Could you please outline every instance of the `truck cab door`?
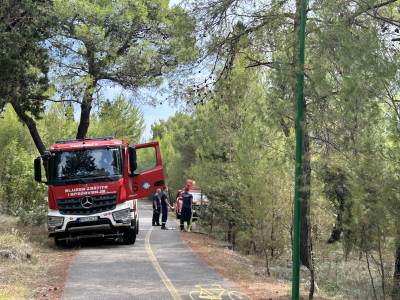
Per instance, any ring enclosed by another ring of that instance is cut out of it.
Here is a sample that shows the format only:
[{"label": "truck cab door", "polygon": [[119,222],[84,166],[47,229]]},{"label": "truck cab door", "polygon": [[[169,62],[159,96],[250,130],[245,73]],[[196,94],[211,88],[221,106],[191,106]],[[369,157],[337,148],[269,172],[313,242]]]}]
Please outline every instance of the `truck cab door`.
[{"label": "truck cab door", "polygon": [[136,155],[136,169],[132,172],[131,170],[132,188],[133,196],[137,199],[141,198],[145,198],[155,193],[158,188],[162,188],[165,184],[164,174],[160,149],[158,142],[149,142],[151,143],[139,144],[135,145]]}]

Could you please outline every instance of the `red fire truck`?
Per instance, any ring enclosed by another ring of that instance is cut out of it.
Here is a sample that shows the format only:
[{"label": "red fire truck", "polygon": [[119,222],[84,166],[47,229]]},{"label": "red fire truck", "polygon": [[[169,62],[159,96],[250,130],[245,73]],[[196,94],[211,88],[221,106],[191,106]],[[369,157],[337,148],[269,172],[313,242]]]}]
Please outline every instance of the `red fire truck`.
[{"label": "red fire truck", "polygon": [[[34,160],[35,180],[48,184],[48,228],[49,236],[54,238],[56,245],[65,245],[68,241],[94,237],[113,238],[121,237],[125,244],[134,244],[139,228],[139,220],[137,199],[144,198],[155,192],[157,188],[164,186],[164,176],[160,150],[158,142],[129,146],[127,141],[120,140],[109,137],[102,138],[79,140],[67,140],[59,141],[52,145],[46,153]],[[42,167],[44,167],[46,175],[46,181],[42,181]]]},{"label": "red fire truck", "polygon": [[[191,180],[192,179],[187,179],[186,181],[186,185],[189,189],[189,193],[191,193],[193,197],[193,208],[192,210],[194,219],[197,219],[199,217],[200,211],[203,208],[208,205],[209,201],[206,195],[204,195],[199,187],[195,185],[195,181]],[[175,209],[177,219],[180,219],[182,204],[182,199],[181,195],[184,191],[183,187],[182,189],[179,189],[177,194],[176,201],[176,211]]]}]

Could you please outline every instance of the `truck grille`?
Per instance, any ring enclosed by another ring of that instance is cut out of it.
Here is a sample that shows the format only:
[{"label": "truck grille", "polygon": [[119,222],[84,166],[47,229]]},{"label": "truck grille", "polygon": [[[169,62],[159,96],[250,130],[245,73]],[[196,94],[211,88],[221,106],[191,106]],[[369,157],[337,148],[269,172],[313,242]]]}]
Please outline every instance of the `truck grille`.
[{"label": "truck grille", "polygon": [[58,200],[58,206],[60,214],[71,215],[87,215],[99,213],[115,209],[117,203],[117,199],[116,194],[107,194],[109,195],[93,196],[87,196],[83,197],[75,198],[62,199]]}]

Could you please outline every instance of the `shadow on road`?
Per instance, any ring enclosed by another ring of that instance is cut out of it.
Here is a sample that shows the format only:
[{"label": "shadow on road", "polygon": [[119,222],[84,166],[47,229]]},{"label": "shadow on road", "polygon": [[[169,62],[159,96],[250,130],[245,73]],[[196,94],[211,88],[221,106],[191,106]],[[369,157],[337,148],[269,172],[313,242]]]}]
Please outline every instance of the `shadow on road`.
[{"label": "shadow on road", "polygon": [[95,238],[90,238],[88,239],[84,239],[77,241],[71,241],[65,246],[60,246],[59,249],[79,249],[83,248],[88,249],[92,248],[99,249],[103,248],[104,249],[111,248],[128,247],[133,245],[124,245],[122,239],[117,239]]}]

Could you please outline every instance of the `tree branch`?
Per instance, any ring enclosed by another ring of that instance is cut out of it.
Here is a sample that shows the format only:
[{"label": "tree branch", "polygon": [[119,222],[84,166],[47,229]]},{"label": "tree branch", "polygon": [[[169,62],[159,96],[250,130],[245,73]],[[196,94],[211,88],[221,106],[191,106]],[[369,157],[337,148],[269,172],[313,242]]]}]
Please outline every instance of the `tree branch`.
[{"label": "tree branch", "polygon": [[78,100],[72,99],[64,99],[60,100],[52,99],[47,99],[47,101],[55,103],[73,102],[74,103],[82,104],[82,102]]},{"label": "tree branch", "polygon": [[46,149],[46,148],[41,138],[37,128],[36,123],[33,118],[27,115],[25,111],[18,104],[14,102],[11,102],[11,104],[19,118],[28,128],[28,129],[37,149],[41,155],[43,155]]},{"label": "tree branch", "polygon": [[[367,3],[364,4],[368,6],[367,7],[357,12],[351,16],[350,15],[349,20],[353,20],[359,16],[370,11],[371,10],[376,10],[380,8],[395,2],[398,0],[387,0],[387,1],[371,6]],[[356,3],[361,7],[363,5],[358,2],[359,1],[353,1]]]}]

